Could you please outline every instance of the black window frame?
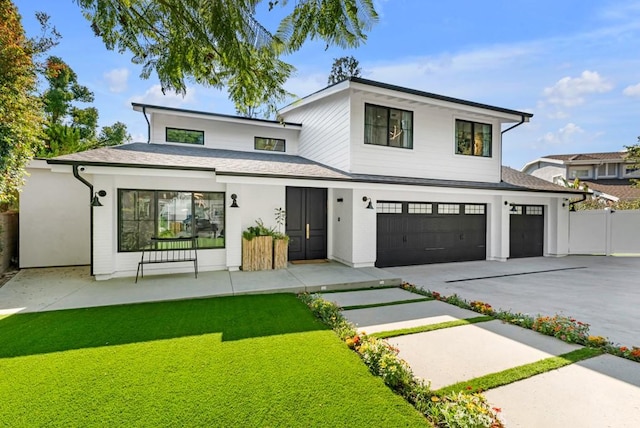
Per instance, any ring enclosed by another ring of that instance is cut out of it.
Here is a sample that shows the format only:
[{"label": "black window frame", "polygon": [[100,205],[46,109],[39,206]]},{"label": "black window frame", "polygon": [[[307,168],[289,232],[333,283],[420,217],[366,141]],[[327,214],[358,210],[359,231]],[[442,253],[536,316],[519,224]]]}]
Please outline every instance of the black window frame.
[{"label": "black window frame", "polygon": [[222,191],[202,191],[180,190],[167,190],[132,188],[117,188],[117,199],[117,253],[130,253],[141,252],[142,248],[131,250],[123,250],[122,247],[122,212],[122,192],[130,192],[134,191],[143,192],[153,192],[154,205],[152,208],[153,212],[154,232],[156,236],[158,229],[158,195],[163,192],[188,193],[192,193],[191,202],[191,218],[195,218],[195,203],[193,194],[197,193],[214,194],[222,194],[222,214],[223,220],[222,230],[224,230],[224,242],[223,246],[211,247],[197,247],[203,250],[215,250],[226,249],[226,222],[227,218],[226,205],[226,192]]},{"label": "black window frame", "polygon": [[[204,130],[199,130],[189,129],[170,127],[165,127],[165,141],[168,142],[184,144],[199,145],[204,145],[205,141],[205,134]],[[180,141],[176,139],[169,139],[169,130],[174,131],[180,131],[197,133],[201,135],[201,142],[194,142]]]},{"label": "black window frame", "polygon": [[[409,150],[413,150],[414,130],[414,111],[374,104],[372,103],[365,103],[364,112],[364,127],[365,133],[364,144],[369,145],[383,147],[388,147],[399,148]],[[404,113],[409,113],[411,116],[411,126],[410,128],[411,136],[410,147],[391,145],[390,142],[390,129],[389,129],[391,110],[395,110]],[[371,142],[367,142],[366,137],[366,130],[367,126],[374,126],[367,123],[367,107],[381,108],[386,110],[387,115],[387,119],[386,144],[378,144]]]},{"label": "black window frame", "polygon": [[[272,152],[286,152],[286,140],[283,138],[279,138],[265,137],[255,136],[254,139],[254,149],[257,150]],[[258,146],[258,140],[269,140],[274,142],[274,149],[270,149],[260,148]],[[282,142],[282,150],[275,150],[276,147],[278,147],[278,143]]]},{"label": "black window frame", "polygon": [[[460,119],[456,118],[454,126],[455,132],[454,131],[455,139],[455,155],[469,156],[483,158],[493,158],[493,124],[473,121],[464,119]],[[489,134],[491,139],[490,144],[489,151],[488,155],[478,154],[474,154],[475,150],[475,141],[474,137],[475,133],[476,125],[490,126],[490,132]],[[462,123],[471,124],[471,153],[467,154],[459,150],[460,146],[458,134],[458,123]]]}]

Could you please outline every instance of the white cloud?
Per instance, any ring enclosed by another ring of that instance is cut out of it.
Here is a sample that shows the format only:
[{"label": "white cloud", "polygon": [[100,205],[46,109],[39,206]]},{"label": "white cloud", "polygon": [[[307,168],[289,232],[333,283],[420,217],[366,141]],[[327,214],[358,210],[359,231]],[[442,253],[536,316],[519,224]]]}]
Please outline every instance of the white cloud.
[{"label": "white cloud", "polygon": [[585,133],[585,131],[577,125],[573,123],[569,123],[555,132],[548,132],[541,137],[539,141],[549,144],[564,144],[572,142],[574,136]]},{"label": "white cloud", "polygon": [[624,89],[623,92],[624,95],[632,97],[640,97],[640,83],[637,83],[639,84],[629,86]]},{"label": "white cloud", "polygon": [[543,93],[547,98],[547,102],[567,107],[582,105],[585,101],[584,95],[595,93],[602,93],[610,91],[613,87],[612,84],[600,76],[597,72],[586,70],[578,77],[565,77],[556,82],[554,86],[545,88]]},{"label": "white cloud", "polygon": [[188,104],[192,104],[196,102],[195,93],[195,89],[191,87],[187,87],[186,93],[184,96],[171,91],[166,91],[164,95],[160,84],[152,85],[143,95],[136,95],[131,98],[129,102],[134,102],[146,104],[166,106],[169,107],[179,107]]},{"label": "white cloud", "polygon": [[130,72],[127,68],[120,68],[118,69],[114,69],[108,72],[104,73],[104,78],[107,82],[109,87],[109,91],[115,93],[119,93],[125,91],[127,88],[128,79]]}]

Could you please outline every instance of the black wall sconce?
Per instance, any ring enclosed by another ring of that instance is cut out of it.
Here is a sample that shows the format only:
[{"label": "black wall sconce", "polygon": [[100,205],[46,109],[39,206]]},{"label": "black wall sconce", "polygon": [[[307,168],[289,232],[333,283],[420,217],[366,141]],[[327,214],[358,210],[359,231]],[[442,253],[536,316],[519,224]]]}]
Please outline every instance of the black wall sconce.
[{"label": "black wall sconce", "polygon": [[104,205],[100,203],[99,197],[105,197],[107,194],[107,192],[103,190],[99,190],[101,191],[95,192],[90,205],[93,207],[99,207]]},{"label": "black wall sconce", "polygon": [[510,212],[514,213],[517,212],[516,204],[512,203],[507,202],[509,201],[504,201],[504,205],[507,206],[508,204],[511,208],[510,207]]},{"label": "black wall sconce", "polygon": [[371,198],[367,197],[368,196],[363,196],[362,200],[364,201],[362,202],[367,202],[368,200],[368,206],[367,204],[366,209],[374,209],[372,203]]},{"label": "black wall sconce", "polygon": [[237,208],[240,206],[237,203],[237,195],[235,194],[231,194],[232,204],[229,206],[232,208]]}]

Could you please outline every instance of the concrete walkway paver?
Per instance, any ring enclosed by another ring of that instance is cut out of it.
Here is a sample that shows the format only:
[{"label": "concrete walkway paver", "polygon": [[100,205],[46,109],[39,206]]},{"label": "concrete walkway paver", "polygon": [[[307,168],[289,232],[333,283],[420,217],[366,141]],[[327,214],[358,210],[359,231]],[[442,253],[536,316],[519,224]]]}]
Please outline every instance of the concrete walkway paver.
[{"label": "concrete walkway paver", "polygon": [[366,305],[377,304],[409,300],[419,300],[426,297],[398,288],[383,288],[376,289],[330,293],[321,294],[324,299],[335,303],[341,307],[360,305]]},{"label": "concrete walkway paver", "polygon": [[343,313],[346,318],[357,327],[359,331],[370,333],[415,327],[475,317],[481,315],[475,312],[456,307],[440,301],[430,301],[402,304],[390,306],[349,310]]},{"label": "concrete walkway paver", "polygon": [[389,343],[400,349],[399,357],[407,361],[416,376],[431,382],[431,388],[438,389],[459,382],[541,360],[547,358],[569,352],[580,347],[575,345],[567,344],[556,339],[498,321],[492,321],[484,323],[462,326],[422,333],[397,337],[388,339]]},{"label": "concrete walkway paver", "polygon": [[501,418],[508,428],[561,428],[570,427],[593,428],[611,427],[620,428],[637,428],[640,424],[640,364],[610,355],[605,355],[590,359],[489,391],[484,394],[492,404],[502,409]]},{"label": "concrete walkway paver", "polygon": [[[564,428],[637,427],[640,420],[640,364],[610,355],[602,355],[488,391],[484,393],[491,405],[502,409],[500,416],[506,427],[540,428]],[[569,352],[580,347],[525,329],[496,321],[488,322],[390,338],[389,343],[399,348],[399,356],[409,363],[415,375],[430,381],[433,389]],[[462,309],[437,301],[428,301],[344,311],[345,317],[367,332],[387,331],[408,326],[425,325],[444,318],[457,319],[480,315],[469,310],[461,316]],[[349,300],[354,305],[360,295],[360,303],[370,301],[373,291],[350,292]]]}]

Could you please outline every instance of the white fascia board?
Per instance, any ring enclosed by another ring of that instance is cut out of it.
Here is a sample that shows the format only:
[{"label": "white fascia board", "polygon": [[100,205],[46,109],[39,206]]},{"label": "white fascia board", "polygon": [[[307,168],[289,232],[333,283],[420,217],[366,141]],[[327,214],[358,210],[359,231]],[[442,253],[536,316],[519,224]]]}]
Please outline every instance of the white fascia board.
[{"label": "white fascia board", "polygon": [[[160,177],[183,178],[199,178],[210,179],[215,178],[215,171],[188,170],[174,169],[150,168],[123,167],[111,166],[103,166],[81,165],[82,170],[81,174],[109,175],[126,176],[149,176]],[[63,172],[72,173],[72,168],[70,165],[56,164],[51,165],[53,172]]]},{"label": "white fascia board", "polygon": [[[250,125],[260,127],[298,130],[302,129],[302,126],[298,124],[287,124],[265,121],[258,121],[245,118],[204,113],[176,110],[157,108],[152,107],[154,106],[145,106],[145,113],[152,114],[159,114],[171,116],[176,116],[202,119],[210,121],[214,121],[240,124],[245,125]],[[142,109],[136,106],[133,110],[142,111]]]},{"label": "white fascia board", "polygon": [[26,166],[27,169],[51,169],[51,166],[47,163],[46,159],[33,159],[29,161],[29,162]]},{"label": "white fascia board", "polygon": [[507,123],[520,122],[524,119],[524,123],[529,122],[530,118],[526,116],[517,115],[479,107],[467,105],[450,101],[436,99],[423,96],[416,94],[401,92],[390,89],[367,85],[355,82],[350,82],[352,89],[367,93],[396,98],[402,100],[413,102],[468,114],[500,119],[501,123]]},{"label": "white fascia board", "polygon": [[233,176],[229,175],[219,175],[215,178],[218,183],[231,184],[244,184],[307,187],[364,190],[371,191],[395,191],[423,193],[434,193],[467,195],[498,196],[509,197],[513,196],[565,198],[580,196],[573,193],[568,193],[560,192],[556,193],[548,192],[496,190],[492,189],[462,188],[396,184],[359,182],[346,180],[320,180],[295,178],[267,177]]},{"label": "white fascia board", "polygon": [[298,100],[278,110],[279,114],[283,115],[291,111],[309,104],[321,99],[325,98],[348,89],[353,83],[348,80],[346,80],[339,83],[321,90]]}]

